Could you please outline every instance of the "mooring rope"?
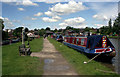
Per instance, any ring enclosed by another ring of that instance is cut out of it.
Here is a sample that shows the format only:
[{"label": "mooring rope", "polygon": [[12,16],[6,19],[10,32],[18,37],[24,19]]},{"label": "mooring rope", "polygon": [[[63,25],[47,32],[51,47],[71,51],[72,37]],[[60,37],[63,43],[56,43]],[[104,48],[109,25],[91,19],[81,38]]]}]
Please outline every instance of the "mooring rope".
[{"label": "mooring rope", "polygon": [[100,53],[99,54],[95,56],[87,62],[84,61],[84,64],[86,64],[93,60],[97,57],[102,54],[102,52],[104,52],[111,46],[108,46],[105,50]]}]

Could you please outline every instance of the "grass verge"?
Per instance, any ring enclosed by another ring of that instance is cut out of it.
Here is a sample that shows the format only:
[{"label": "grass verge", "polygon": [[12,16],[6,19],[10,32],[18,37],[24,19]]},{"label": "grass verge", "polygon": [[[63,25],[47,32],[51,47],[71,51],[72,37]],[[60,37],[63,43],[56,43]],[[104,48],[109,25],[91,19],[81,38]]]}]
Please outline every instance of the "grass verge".
[{"label": "grass verge", "polygon": [[93,61],[87,64],[82,63],[85,61],[88,61],[89,60],[85,55],[80,53],[81,52],[78,52],[75,50],[64,45],[65,44],[60,43],[53,39],[49,38],[47,39],[54,45],[57,50],[61,52],[61,53],[70,64],[73,64],[71,65],[75,68],[79,75],[117,75],[114,73],[106,73],[96,70],[97,69],[109,71],[110,71],[112,70],[100,64],[99,62]]},{"label": "grass verge", "polygon": [[31,51],[34,52],[40,52],[43,48],[43,38],[39,38],[41,39],[37,39],[30,41],[30,43]]},{"label": "grass verge", "polygon": [[[38,58],[37,57],[23,56],[19,56],[19,48],[18,48],[21,44],[21,42],[17,42],[19,43],[15,43],[10,45],[6,45],[2,46],[2,75],[42,75],[43,73],[43,68],[44,62]],[[30,46],[32,51],[36,51],[37,52],[41,50],[42,50],[42,41],[43,43],[42,39],[44,38],[39,38],[41,39],[36,39],[32,41],[30,41]]]}]

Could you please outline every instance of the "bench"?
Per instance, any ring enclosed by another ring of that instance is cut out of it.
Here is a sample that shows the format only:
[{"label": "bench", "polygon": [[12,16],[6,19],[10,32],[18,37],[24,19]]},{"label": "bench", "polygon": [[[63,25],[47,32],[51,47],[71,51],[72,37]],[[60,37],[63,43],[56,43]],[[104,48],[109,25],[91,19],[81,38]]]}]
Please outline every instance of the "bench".
[{"label": "bench", "polygon": [[30,47],[26,48],[25,45],[21,45],[20,47],[19,45],[19,54],[21,57],[21,54],[26,55],[30,55],[31,54]]}]

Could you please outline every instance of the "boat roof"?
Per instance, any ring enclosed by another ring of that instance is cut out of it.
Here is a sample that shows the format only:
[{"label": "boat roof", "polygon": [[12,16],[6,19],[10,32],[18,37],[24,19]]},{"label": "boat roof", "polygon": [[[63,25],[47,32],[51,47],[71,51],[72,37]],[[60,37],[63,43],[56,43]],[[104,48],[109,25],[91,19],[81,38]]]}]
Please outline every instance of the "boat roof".
[{"label": "boat roof", "polygon": [[[90,48],[93,49],[94,49],[96,45],[100,42],[102,42],[102,37],[105,35],[93,35],[91,36],[86,37],[88,38],[87,41],[86,49],[87,48],[89,47],[90,44]],[[107,45],[110,46],[114,47],[107,37],[106,35],[107,41]]]}]

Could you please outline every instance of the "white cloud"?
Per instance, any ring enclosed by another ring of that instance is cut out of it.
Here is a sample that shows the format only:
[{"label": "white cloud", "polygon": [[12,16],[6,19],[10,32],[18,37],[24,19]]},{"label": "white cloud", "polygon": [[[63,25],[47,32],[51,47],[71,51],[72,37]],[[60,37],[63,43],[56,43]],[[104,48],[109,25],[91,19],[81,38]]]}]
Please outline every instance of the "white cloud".
[{"label": "white cloud", "polygon": [[58,16],[54,16],[51,18],[59,20],[62,18]]},{"label": "white cloud", "polygon": [[64,27],[65,25],[65,27],[69,25],[66,23],[59,23],[59,26]]},{"label": "white cloud", "polygon": [[33,15],[35,16],[40,16],[44,13],[39,12],[36,14]]},{"label": "white cloud", "polygon": [[43,17],[42,20],[46,22],[56,22],[62,18],[60,17],[56,15],[57,16],[52,16],[51,18],[47,17]]},{"label": "white cloud", "polygon": [[68,14],[78,12],[76,11],[86,10],[88,8],[86,7],[82,4],[82,2],[69,1],[69,2],[64,4],[58,3],[51,8],[48,9],[50,9],[52,13],[54,13],[58,15]]},{"label": "white cloud", "polygon": [[19,11],[24,11],[24,8],[18,8]]},{"label": "white cloud", "polygon": [[35,18],[27,16],[28,17],[23,18],[26,20],[37,20],[37,18]]},{"label": "white cloud", "polygon": [[117,17],[118,9],[118,5],[117,4],[119,3],[114,3],[116,2],[112,3],[108,4],[110,3],[91,3],[89,4],[89,8],[93,9],[97,12],[94,16],[93,14],[93,18],[97,19],[98,20],[107,20],[107,21],[111,18],[113,20]]},{"label": "white cloud", "polygon": [[99,28],[107,25],[99,24],[94,24],[95,27]]},{"label": "white cloud", "polygon": [[43,17],[42,20],[46,22],[57,22],[58,20],[53,18],[45,17]]},{"label": "white cloud", "polygon": [[51,3],[62,2],[66,2],[68,0],[32,0],[35,2],[40,2]]},{"label": "white cloud", "polygon": [[64,20],[65,23],[70,24],[76,24],[77,22],[77,24],[81,23],[85,21],[85,19],[81,17],[76,17],[78,18],[72,18]]},{"label": "white cloud", "polygon": [[[50,3],[63,2],[67,2],[72,0],[30,0],[33,2],[41,2]],[[88,2],[119,2],[119,0],[75,0],[75,1]],[[23,1],[25,0],[0,0],[2,2],[16,2]]]},{"label": "white cloud", "polygon": [[76,17],[78,18],[72,18],[64,20],[65,21],[61,23],[58,25],[62,28],[67,26],[71,26],[77,28],[82,28],[86,27],[85,22],[84,24],[85,20],[85,19],[81,17]]},{"label": "white cloud", "polygon": [[7,19],[9,18],[4,18],[4,21],[5,27],[9,28],[13,28],[14,26],[14,25],[11,20]]},{"label": "white cloud", "polygon": [[50,11],[48,11],[44,13],[45,15],[50,16],[54,16],[54,13]]},{"label": "white cloud", "polygon": [[94,15],[93,18],[100,20],[109,20],[109,19],[106,15],[102,15],[98,14],[99,15]]},{"label": "white cloud", "polygon": [[1,18],[3,21],[4,18],[0,16],[0,20]]},{"label": "white cloud", "polygon": [[38,4],[33,2],[30,0],[23,0],[15,3],[17,4],[15,5],[19,5],[30,6],[38,6]]},{"label": "white cloud", "polygon": [[31,20],[37,20],[37,18],[31,18]]}]

